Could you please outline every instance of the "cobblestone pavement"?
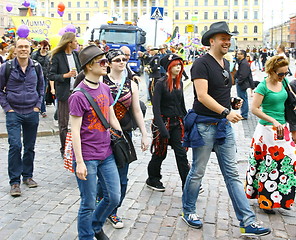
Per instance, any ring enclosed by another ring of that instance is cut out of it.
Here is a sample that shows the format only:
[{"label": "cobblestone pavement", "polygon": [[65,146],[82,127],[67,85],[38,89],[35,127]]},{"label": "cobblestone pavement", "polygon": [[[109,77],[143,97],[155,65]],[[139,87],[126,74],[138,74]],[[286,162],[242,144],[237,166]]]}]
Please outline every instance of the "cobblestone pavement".
[{"label": "cobblestone pavement", "polygon": [[[204,225],[202,229],[191,229],[181,219],[181,183],[177,170],[174,156],[171,149],[162,166],[163,183],[167,189],[164,193],[153,191],[145,186],[145,181],[147,177],[147,165],[151,156],[149,152],[140,152],[140,133],[135,130],[133,140],[138,153],[138,160],[130,165],[128,190],[123,205],[119,210],[119,216],[123,217],[125,227],[121,229],[113,229],[109,223],[105,223],[104,230],[111,240],[179,240],[248,239],[240,236],[238,224],[215,156],[211,156],[203,182],[205,192],[201,194],[197,202],[197,212],[202,218]],[[56,134],[57,129],[52,122],[54,107],[48,106],[48,118],[41,119],[39,131],[44,137],[37,137],[34,178],[40,185],[36,188],[30,189],[22,183],[22,197],[12,198],[9,194],[10,187],[8,183],[7,168],[7,155],[8,149],[7,138],[0,139],[0,239],[51,240],[55,239],[70,240],[77,239],[76,219],[79,206],[79,193],[74,175],[63,169],[63,162],[59,153],[59,138]],[[265,215],[258,207],[257,200],[250,200],[251,205],[258,218],[264,225],[272,228],[272,234],[261,238],[277,240],[282,239],[296,240],[296,212],[295,207],[290,211],[278,209],[276,215]],[[242,121],[237,124],[233,125],[236,134],[238,151],[237,157],[241,180],[244,181],[250,142],[257,120],[253,115],[246,121]],[[191,108],[193,96],[191,83],[187,80],[185,93],[187,108]],[[3,113],[0,113],[0,133],[5,137],[5,122]],[[150,125],[152,116],[150,105],[146,117],[146,125],[150,133]],[[191,150],[189,150],[187,158],[191,159]]]}]

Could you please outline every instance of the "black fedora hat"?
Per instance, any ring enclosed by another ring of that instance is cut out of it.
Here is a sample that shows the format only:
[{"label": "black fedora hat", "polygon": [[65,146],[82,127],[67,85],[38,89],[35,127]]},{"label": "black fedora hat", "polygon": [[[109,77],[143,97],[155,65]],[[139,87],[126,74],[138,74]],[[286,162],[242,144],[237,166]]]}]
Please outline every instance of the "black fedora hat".
[{"label": "black fedora hat", "polygon": [[201,41],[204,46],[210,46],[210,44],[209,39],[215,34],[221,33],[225,33],[230,35],[233,36],[238,34],[238,31],[230,32],[228,25],[225,21],[222,21],[211,24],[211,25],[209,30],[203,34],[202,39]]},{"label": "black fedora hat", "polygon": [[84,68],[86,64],[90,62],[93,59],[98,56],[105,54],[102,50],[95,45],[90,45],[82,49],[78,56],[81,64],[81,68]]}]

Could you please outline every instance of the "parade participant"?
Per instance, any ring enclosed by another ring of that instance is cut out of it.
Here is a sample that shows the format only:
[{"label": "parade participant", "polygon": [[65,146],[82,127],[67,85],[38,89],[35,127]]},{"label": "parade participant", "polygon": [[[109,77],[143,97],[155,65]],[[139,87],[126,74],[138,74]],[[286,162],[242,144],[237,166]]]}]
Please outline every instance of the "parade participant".
[{"label": "parade participant", "polygon": [[279,208],[289,209],[294,202],[296,185],[295,178],[296,174],[296,170],[293,165],[296,161],[295,150],[295,146],[289,130],[286,125],[285,114],[285,102],[287,98],[287,93],[284,87],[288,86],[288,81],[284,78],[288,73],[288,66],[289,62],[282,56],[274,56],[267,61],[265,69],[268,76],[256,88],[252,104],[252,112],[260,119],[253,136],[251,146],[251,153],[249,159],[249,165],[246,178],[247,183],[246,188],[246,194],[248,198],[258,198],[259,207],[266,213],[271,214],[275,214],[274,208]]},{"label": "parade participant", "polygon": [[237,92],[237,96],[243,100],[243,101],[241,109],[241,114],[243,118],[243,120],[247,120],[248,118],[249,111],[248,98],[247,89],[249,88],[253,89],[254,85],[252,76],[250,66],[246,58],[247,55],[245,50],[239,50],[237,53],[237,57],[238,69],[235,74],[234,76],[236,83]]},{"label": "parade participant", "polygon": [[[289,63],[289,54],[290,53],[286,54],[285,46],[282,44],[280,44],[277,48],[277,54],[278,56],[282,56],[286,58],[288,61]],[[289,73],[287,74],[290,76],[292,76],[292,73],[289,67],[288,70]]]},{"label": "parade participant", "polygon": [[149,88],[150,81],[149,78],[149,70],[148,66],[150,61],[151,56],[150,55],[150,51],[152,46],[148,45],[145,52],[138,52],[139,58],[141,59],[143,67],[143,73],[146,85],[146,90],[147,101],[151,101],[150,97]]},{"label": "parade participant", "polygon": [[[184,63],[187,59],[186,58],[186,52],[184,48],[184,44],[183,43],[179,43],[177,47],[177,51],[178,49],[177,53],[183,60]],[[186,72],[184,70],[183,72],[183,76],[185,77],[184,81],[188,80],[189,78]]]},{"label": "parade participant", "polygon": [[44,95],[41,106],[41,112],[42,117],[46,117],[46,109],[45,98],[45,94],[47,90],[48,82],[48,76],[50,60],[49,55],[50,46],[48,42],[49,41],[44,40],[40,42],[40,48],[36,51],[35,51],[31,54],[31,58],[39,62],[42,67],[44,78]]},{"label": "parade participant", "polygon": [[[104,126],[98,117],[87,99],[81,91],[75,91],[69,98],[69,105],[74,155],[74,160],[73,164],[80,193],[81,201],[78,213],[78,238],[82,240],[93,240],[94,236],[97,239],[109,239],[105,234],[102,228],[107,218],[114,208],[118,205],[120,198],[120,192],[119,177],[111,147],[110,132]],[[105,57],[104,52],[95,45],[90,45],[82,50],[79,55],[81,66],[85,74],[85,79],[77,86],[87,91],[94,99],[100,108],[104,116],[113,128],[121,131],[120,125],[114,113],[112,104],[113,100],[109,87],[105,84],[99,82],[100,77],[107,74],[107,66],[108,61]],[[96,207],[97,181],[97,177],[100,182],[103,190],[103,198]]]},{"label": "parade participant", "polygon": [[[129,79],[125,76],[124,72],[126,65],[127,60],[124,54],[121,50],[109,50],[106,56],[109,62],[110,71],[107,75],[103,77],[103,82],[109,86],[113,97],[115,100],[114,111],[117,118],[125,135],[127,136],[127,133],[131,138],[132,125],[132,121],[135,120],[139,128],[142,135],[141,142],[141,147],[142,151],[148,150],[148,141],[146,128],[139,102],[139,92],[137,84],[133,81]],[[118,168],[120,179],[121,193],[120,202],[118,206],[114,209],[112,213],[108,218],[114,228],[123,228],[124,225],[120,217],[117,216],[117,211],[125,197],[127,188],[128,180],[128,173],[129,165],[127,162],[122,168]],[[130,141],[130,146],[132,150],[133,155],[131,161],[136,159],[134,148],[132,141]],[[100,188],[101,184],[99,183],[98,191],[101,198],[101,192]]]},{"label": "parade participant", "polygon": [[[2,107],[6,113],[6,125],[8,136],[9,147],[8,158],[8,172],[11,186],[10,195],[16,197],[21,195],[20,183],[22,175],[24,185],[25,184],[30,188],[37,187],[37,183],[33,179],[34,160],[35,154],[34,149],[36,140],[39,121],[39,114],[44,91],[44,81],[42,71],[40,64],[35,65],[29,57],[30,51],[30,42],[25,38],[19,38],[16,43],[16,58],[11,63],[11,71],[8,77],[6,74],[6,66],[8,62],[1,65],[0,74],[0,102]],[[22,144],[21,135],[23,135],[24,152],[22,157]]]},{"label": "parade participant", "polygon": [[68,99],[73,89],[75,78],[78,72],[80,72],[80,63],[78,58],[78,54],[75,50],[77,47],[77,40],[75,34],[71,32],[66,32],[62,37],[56,48],[52,50],[51,55],[52,55],[51,59],[50,70],[48,78],[55,83],[55,95],[57,99],[58,103],[57,114],[58,112],[58,120],[60,139],[61,144],[60,151],[63,158],[64,153],[64,149],[66,137],[68,131],[69,113]]},{"label": "parade participant", "polygon": [[5,42],[1,42],[0,45],[0,51],[1,49],[0,56],[0,65],[4,63],[6,59],[9,48],[9,45]]},{"label": "parade participant", "polygon": [[158,48],[156,47],[154,47],[150,49],[150,60],[148,64],[148,68],[149,78],[150,78],[148,90],[149,90],[149,97],[151,101],[152,99],[155,85],[158,79],[161,78],[160,67],[160,58],[158,54]]},{"label": "parade participant", "polygon": [[153,113],[154,117],[152,125],[152,132],[153,136],[152,147],[152,157],[148,165],[148,179],[145,181],[148,187],[157,191],[166,191],[161,180],[161,166],[164,159],[166,158],[168,145],[171,145],[174,151],[179,173],[182,183],[182,189],[184,186],[189,169],[186,151],[181,142],[184,132],[183,118],[186,114],[186,110],[183,93],[183,84],[181,80],[184,67],[182,58],[174,54],[168,54],[161,59],[160,63],[167,73],[164,77],[158,80],[155,86],[153,101]]},{"label": "parade participant", "polygon": [[[183,214],[182,218],[190,227],[197,228],[202,228],[202,222],[196,213],[196,202],[199,194],[200,184],[205,173],[206,167],[212,151],[216,153],[220,168],[224,178],[228,192],[232,202],[237,219],[240,221],[240,228],[242,235],[260,236],[269,234],[272,230],[260,226],[255,220],[255,215],[251,209],[248,201],[244,192],[243,185],[239,179],[236,157],[235,139],[231,123],[236,123],[242,119],[242,115],[230,110],[230,92],[232,84],[230,77],[229,62],[223,57],[229,51],[231,36],[236,33],[230,32],[226,21],[213,23],[210,28],[202,37],[202,44],[210,47],[209,53],[195,60],[191,70],[191,74],[194,85],[194,101],[190,119],[194,121],[190,136],[195,137],[194,139],[196,146],[192,148],[192,166],[188,174],[183,191],[182,201],[183,205]],[[185,125],[188,123],[186,118]]]}]

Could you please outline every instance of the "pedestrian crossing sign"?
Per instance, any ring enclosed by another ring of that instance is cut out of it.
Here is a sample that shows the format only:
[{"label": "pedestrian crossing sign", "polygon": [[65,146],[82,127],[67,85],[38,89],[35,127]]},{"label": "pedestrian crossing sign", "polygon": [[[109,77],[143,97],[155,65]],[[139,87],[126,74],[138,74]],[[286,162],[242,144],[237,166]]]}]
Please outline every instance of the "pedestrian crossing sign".
[{"label": "pedestrian crossing sign", "polygon": [[164,8],[162,7],[151,7],[151,17],[149,18],[157,20],[162,20],[163,18],[163,14]]}]

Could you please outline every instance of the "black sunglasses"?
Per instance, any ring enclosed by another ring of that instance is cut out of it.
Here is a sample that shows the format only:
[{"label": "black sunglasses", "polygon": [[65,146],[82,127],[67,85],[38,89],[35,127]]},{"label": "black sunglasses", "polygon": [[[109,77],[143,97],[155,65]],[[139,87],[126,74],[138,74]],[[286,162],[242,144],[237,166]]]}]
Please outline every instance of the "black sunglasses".
[{"label": "black sunglasses", "polygon": [[229,82],[229,76],[230,78],[228,71],[226,71],[225,68],[222,72],[223,77],[225,78],[224,81],[224,85],[227,86],[228,86]]},{"label": "black sunglasses", "polygon": [[99,67],[103,67],[107,65],[108,63],[108,59],[101,59],[95,62],[96,63],[97,63],[101,66]]},{"label": "black sunglasses", "polygon": [[279,76],[277,77],[283,77],[288,75],[290,73],[288,72],[282,73],[278,73],[274,72]]},{"label": "black sunglasses", "polygon": [[127,62],[127,59],[125,58],[121,58],[123,59],[117,58],[119,59],[112,60],[112,62],[117,62],[118,63],[123,62]]}]

